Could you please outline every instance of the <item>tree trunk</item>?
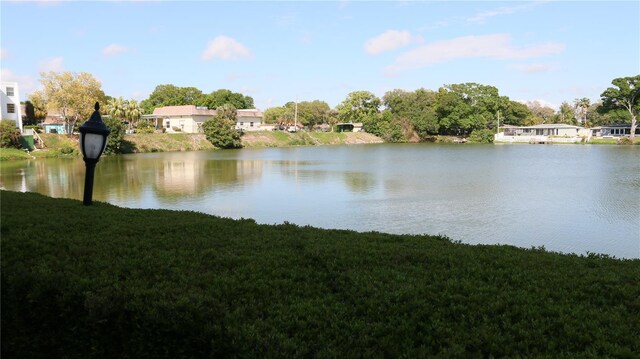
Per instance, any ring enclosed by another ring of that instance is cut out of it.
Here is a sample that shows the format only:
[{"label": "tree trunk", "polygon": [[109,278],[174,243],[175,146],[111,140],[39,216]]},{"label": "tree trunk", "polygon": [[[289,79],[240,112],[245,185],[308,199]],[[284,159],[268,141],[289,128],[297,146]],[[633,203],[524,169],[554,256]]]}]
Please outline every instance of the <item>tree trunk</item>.
[{"label": "tree trunk", "polygon": [[635,133],[637,125],[637,116],[636,116],[632,114],[631,126],[630,139],[633,141],[635,137]]}]

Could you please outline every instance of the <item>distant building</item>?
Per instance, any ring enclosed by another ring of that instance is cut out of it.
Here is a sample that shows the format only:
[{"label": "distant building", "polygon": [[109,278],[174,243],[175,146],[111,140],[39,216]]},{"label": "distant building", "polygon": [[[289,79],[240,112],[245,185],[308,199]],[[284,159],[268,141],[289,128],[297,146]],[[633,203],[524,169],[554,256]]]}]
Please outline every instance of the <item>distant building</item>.
[{"label": "distant building", "polygon": [[8,82],[2,81],[0,84],[0,96],[1,118],[3,120],[11,120],[15,121],[17,127],[22,131],[22,110],[20,102],[19,87],[17,82]]},{"label": "distant building", "polygon": [[238,109],[237,112],[236,129],[244,131],[257,131],[261,130],[263,115],[261,111],[257,109]]},{"label": "distant building", "polygon": [[[207,107],[198,107],[194,105],[185,105],[183,106],[168,106],[155,108],[153,114],[147,115],[143,115],[142,118],[152,120],[155,124],[156,129],[163,129],[167,133],[203,133],[202,125],[205,121],[212,118],[217,114],[216,110],[205,108]],[[260,126],[262,122],[263,115],[261,111],[256,109],[238,109],[235,129],[246,131],[260,130]]]},{"label": "distant building", "polygon": [[583,137],[590,137],[591,133],[582,127],[564,124],[543,124],[531,126],[517,126],[507,125],[499,127],[504,131],[497,133],[494,137],[494,142],[513,143],[523,142],[526,143],[573,143],[582,141]]},{"label": "distant building", "polygon": [[361,123],[337,123],[336,126],[336,131],[339,132],[363,132],[363,124]]},{"label": "distant building", "polygon": [[[591,128],[592,134],[595,137],[619,137],[626,136],[631,134],[631,124],[614,124],[612,125],[605,125]],[[640,135],[640,127],[636,127],[635,135]]]}]

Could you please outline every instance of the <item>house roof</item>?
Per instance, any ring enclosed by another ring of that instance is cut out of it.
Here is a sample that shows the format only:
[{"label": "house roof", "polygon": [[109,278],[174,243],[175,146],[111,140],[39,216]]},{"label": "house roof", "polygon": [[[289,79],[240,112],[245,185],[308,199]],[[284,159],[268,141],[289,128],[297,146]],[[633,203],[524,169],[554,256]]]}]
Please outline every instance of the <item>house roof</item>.
[{"label": "house roof", "polygon": [[247,117],[263,117],[263,116],[262,112],[258,109],[239,109],[237,110],[237,114],[238,116]]},{"label": "house roof", "polygon": [[182,106],[168,106],[155,108],[152,115],[161,116],[192,116],[196,115],[205,116],[213,116],[217,113],[215,110],[199,107],[194,106],[196,105],[186,105]]},{"label": "house roof", "polygon": [[538,124],[540,125],[527,126],[525,127],[532,128],[548,128],[559,129],[563,128],[568,129],[580,129],[584,127],[582,127],[573,125],[563,124]]},{"label": "house roof", "polygon": [[[213,109],[209,109],[205,107],[198,107],[194,105],[184,105],[182,106],[167,106],[155,108],[153,112],[153,116],[161,116],[165,117],[170,116],[216,116],[217,111]],[[238,109],[236,114],[240,117],[264,117],[261,111],[257,109]]]},{"label": "house roof", "polygon": [[48,117],[43,121],[43,125],[51,125],[64,124],[64,120],[60,118],[56,118]]},{"label": "house roof", "polygon": [[625,124],[616,124],[604,125],[596,127],[594,127],[594,129],[597,128],[630,128],[631,126],[630,122]]}]

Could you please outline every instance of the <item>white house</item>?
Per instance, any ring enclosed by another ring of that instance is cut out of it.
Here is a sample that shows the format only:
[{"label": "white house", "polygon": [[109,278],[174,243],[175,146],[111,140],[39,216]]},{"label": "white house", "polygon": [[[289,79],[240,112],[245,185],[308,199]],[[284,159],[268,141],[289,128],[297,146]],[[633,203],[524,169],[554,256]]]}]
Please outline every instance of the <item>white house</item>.
[{"label": "white house", "polygon": [[510,125],[500,126],[505,131],[497,133],[494,137],[494,142],[503,142],[507,143],[522,142],[526,143],[571,142],[578,142],[582,141],[582,137],[590,137],[590,132],[585,130],[583,127],[564,124],[542,124],[531,126],[512,126]]},{"label": "white house", "polygon": [[[163,128],[165,133],[199,133],[203,132],[202,125],[206,120],[213,118],[216,114],[216,110],[210,109],[206,107],[198,107],[194,105],[186,105],[182,106],[168,106],[155,108],[153,114],[149,115],[144,115],[141,117],[154,121],[157,129]],[[239,109],[237,112],[236,129],[246,131],[260,130],[263,115],[261,111],[256,109]]]},{"label": "white house", "polygon": [[262,123],[263,115],[261,111],[257,109],[238,109],[237,112],[236,129],[244,131],[256,131],[263,130],[261,127]]},{"label": "white house", "polygon": [[2,120],[11,120],[15,121],[17,127],[22,131],[22,117],[20,101],[19,87],[17,82],[8,82],[2,81],[0,84],[0,95],[1,117]]},{"label": "white house", "polygon": [[[631,134],[631,124],[613,124],[611,125],[605,125],[591,128],[593,136],[598,137],[619,137],[626,136]],[[635,128],[635,135],[640,135],[640,126]]]},{"label": "white house", "polygon": [[202,124],[207,120],[215,116],[216,112],[205,107],[197,107],[194,105],[186,105],[182,106],[168,106],[155,108],[152,115],[144,115],[143,118],[155,120],[156,129],[164,128],[166,133],[174,133],[178,132],[193,133],[202,132]]}]

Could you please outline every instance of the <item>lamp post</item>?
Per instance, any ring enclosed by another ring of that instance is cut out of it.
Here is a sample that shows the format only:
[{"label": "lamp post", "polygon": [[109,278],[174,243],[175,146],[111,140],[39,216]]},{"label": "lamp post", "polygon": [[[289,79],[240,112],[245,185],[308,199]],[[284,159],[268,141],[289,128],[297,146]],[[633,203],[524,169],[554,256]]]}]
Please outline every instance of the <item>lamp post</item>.
[{"label": "lamp post", "polygon": [[95,105],[95,110],[88,121],[80,127],[80,137],[79,142],[86,168],[83,204],[88,206],[92,204],[92,199],[94,176],[95,166],[106,147],[107,143],[107,138],[110,131],[102,121],[99,111],[99,104],[97,101]]}]

